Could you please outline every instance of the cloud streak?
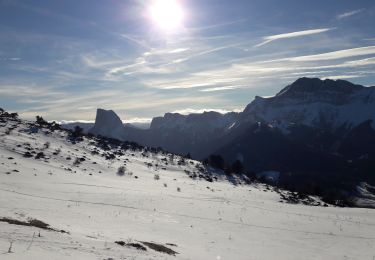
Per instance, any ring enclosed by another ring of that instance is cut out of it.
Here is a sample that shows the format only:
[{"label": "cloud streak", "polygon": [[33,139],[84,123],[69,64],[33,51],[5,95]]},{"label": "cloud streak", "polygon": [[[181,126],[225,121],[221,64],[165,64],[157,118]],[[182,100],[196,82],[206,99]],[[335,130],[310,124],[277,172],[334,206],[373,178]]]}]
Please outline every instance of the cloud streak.
[{"label": "cloud streak", "polygon": [[360,13],[364,11],[364,9],[359,9],[355,10],[343,13],[336,16],[337,19],[339,20],[353,16]]},{"label": "cloud streak", "polygon": [[[196,89],[200,92],[207,93],[211,93],[223,91],[230,91],[238,89],[247,88],[261,84],[270,79],[289,76],[288,78],[295,78],[299,76],[310,76],[319,77],[323,75],[335,73],[346,76],[349,71],[343,73],[337,70],[350,70],[355,72],[361,67],[375,66],[375,57],[367,57],[360,59],[345,60],[341,62],[336,60],[347,59],[354,57],[375,54],[375,46],[362,47],[310,55],[291,57],[273,60],[254,62],[250,62],[246,61],[238,63],[232,63],[228,66],[224,66],[216,69],[210,69],[192,73],[184,77],[164,78],[156,80],[151,79],[143,81],[143,85],[153,88],[168,90],[179,90]],[[356,76],[350,75],[351,79]]]},{"label": "cloud streak", "polygon": [[358,56],[371,55],[375,54],[375,46],[366,46],[368,47],[363,47],[348,49],[325,53],[312,55],[301,56],[290,58],[285,59],[285,60],[294,61],[318,61],[333,60],[337,59],[348,58]]},{"label": "cloud streak", "polygon": [[323,28],[319,29],[315,29],[299,31],[288,33],[274,35],[263,37],[263,39],[264,41],[254,46],[255,47],[260,47],[277,40],[292,38],[300,37],[317,34],[322,33],[335,29],[336,28]]},{"label": "cloud streak", "polygon": [[199,91],[204,92],[214,92],[218,91],[233,90],[243,87],[245,87],[245,85],[238,85],[234,86],[226,86],[210,88],[202,89]]}]

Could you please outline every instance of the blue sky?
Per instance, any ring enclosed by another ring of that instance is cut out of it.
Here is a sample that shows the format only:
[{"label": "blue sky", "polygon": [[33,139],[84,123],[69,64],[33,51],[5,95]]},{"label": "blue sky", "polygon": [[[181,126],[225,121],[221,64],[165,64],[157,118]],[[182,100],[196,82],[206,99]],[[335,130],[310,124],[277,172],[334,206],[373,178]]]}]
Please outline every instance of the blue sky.
[{"label": "blue sky", "polygon": [[50,120],[94,120],[96,107],[116,110],[121,118],[131,121],[140,121],[172,111],[189,112],[217,109],[224,111],[242,110],[256,95],[265,96],[273,95],[284,86],[303,76],[349,80],[353,82],[369,86],[375,84],[375,2],[371,0],[366,1],[330,0],[305,1],[289,0],[177,0],[184,13],[184,18],[179,27],[167,32],[150,17],[149,10],[156,0],[63,0],[0,0],[0,106],[12,111],[17,111],[25,118],[33,118],[39,114]]}]

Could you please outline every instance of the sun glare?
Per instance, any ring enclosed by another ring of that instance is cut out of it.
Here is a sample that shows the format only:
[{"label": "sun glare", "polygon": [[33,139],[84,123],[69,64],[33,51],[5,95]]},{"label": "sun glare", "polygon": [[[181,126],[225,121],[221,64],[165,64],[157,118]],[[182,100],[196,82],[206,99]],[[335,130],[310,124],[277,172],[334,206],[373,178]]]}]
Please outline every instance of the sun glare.
[{"label": "sun glare", "polygon": [[181,26],[184,18],[184,14],[183,9],[178,0],[154,0],[150,8],[149,12],[154,23],[163,30],[168,31],[174,30]]}]

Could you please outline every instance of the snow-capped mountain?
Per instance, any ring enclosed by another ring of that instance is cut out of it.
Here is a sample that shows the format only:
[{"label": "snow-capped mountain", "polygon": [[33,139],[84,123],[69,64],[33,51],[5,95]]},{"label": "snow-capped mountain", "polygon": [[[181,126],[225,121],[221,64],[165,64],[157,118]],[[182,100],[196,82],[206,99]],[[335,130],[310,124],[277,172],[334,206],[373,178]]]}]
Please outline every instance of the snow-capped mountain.
[{"label": "snow-capped mountain", "polygon": [[245,168],[252,171],[277,170],[282,172],[281,177],[283,183],[298,190],[304,189],[315,193],[327,187],[344,187],[354,186],[361,181],[375,183],[375,176],[372,171],[375,167],[375,131],[374,127],[375,117],[375,87],[364,87],[340,80],[339,81],[302,78],[285,88],[275,96],[270,98],[257,98],[247,106],[241,114],[220,148],[212,153],[220,154],[230,163],[240,158]]},{"label": "snow-capped mountain", "polygon": [[375,87],[365,87],[342,80],[323,80],[317,79],[301,78],[285,88],[273,97],[269,98],[256,97],[254,101],[247,106],[241,116],[241,121],[250,122],[260,121],[268,123],[283,130],[287,130],[288,127],[295,124],[307,126],[321,129],[334,131],[341,127],[345,127],[351,129],[366,121],[371,120],[375,129]]}]

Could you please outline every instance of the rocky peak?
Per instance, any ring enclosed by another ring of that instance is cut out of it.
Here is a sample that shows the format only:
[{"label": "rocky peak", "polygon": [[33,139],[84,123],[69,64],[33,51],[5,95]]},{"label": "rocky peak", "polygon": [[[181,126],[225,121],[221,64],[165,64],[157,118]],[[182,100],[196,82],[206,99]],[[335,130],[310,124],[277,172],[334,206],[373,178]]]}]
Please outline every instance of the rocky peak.
[{"label": "rocky peak", "polygon": [[89,130],[89,132],[96,135],[100,135],[109,137],[114,138],[119,138],[123,133],[124,128],[123,123],[116,113],[115,112],[111,110],[97,109],[96,118],[94,127]]},{"label": "rocky peak", "polygon": [[363,86],[353,84],[353,83],[343,80],[329,80],[331,79],[322,80],[318,78],[300,78],[290,85],[281,90],[275,97],[279,99],[298,99],[304,102],[319,102],[321,101],[333,103],[340,103],[345,102],[350,95],[364,88]]}]

